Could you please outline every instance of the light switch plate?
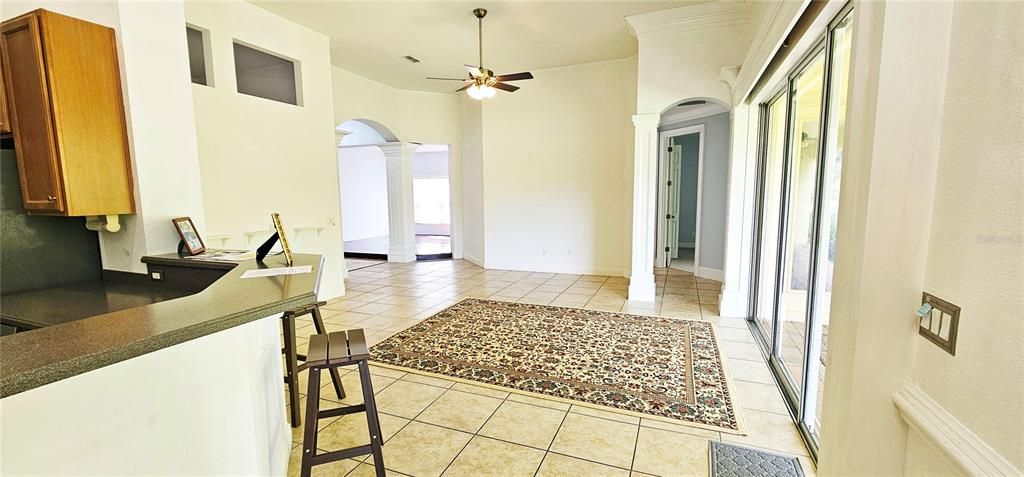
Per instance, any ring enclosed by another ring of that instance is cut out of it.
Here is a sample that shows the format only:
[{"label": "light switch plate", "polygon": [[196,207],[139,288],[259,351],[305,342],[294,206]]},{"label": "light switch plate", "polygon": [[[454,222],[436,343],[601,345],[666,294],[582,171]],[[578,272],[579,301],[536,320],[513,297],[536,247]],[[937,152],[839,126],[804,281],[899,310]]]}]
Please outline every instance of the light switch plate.
[{"label": "light switch plate", "polygon": [[955,355],[956,342],[957,338],[960,307],[951,303],[924,292],[921,304],[931,305],[931,311],[920,319],[919,334],[949,353]]},{"label": "light switch plate", "polygon": [[149,272],[151,280],[160,282],[164,281],[163,277],[162,272],[161,270],[152,270]]}]

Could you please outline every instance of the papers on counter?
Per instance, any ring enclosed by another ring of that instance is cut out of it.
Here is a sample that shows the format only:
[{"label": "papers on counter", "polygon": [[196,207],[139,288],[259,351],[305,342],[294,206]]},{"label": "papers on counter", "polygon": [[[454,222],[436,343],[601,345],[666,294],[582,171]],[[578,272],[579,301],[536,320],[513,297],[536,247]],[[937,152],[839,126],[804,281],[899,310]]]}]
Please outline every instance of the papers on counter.
[{"label": "papers on counter", "polygon": [[247,278],[268,277],[286,275],[290,275],[311,273],[312,269],[312,265],[304,265],[306,266],[286,267],[282,267],[248,270],[241,275],[241,278]]},{"label": "papers on counter", "polygon": [[184,256],[180,258],[188,260],[199,260],[222,261],[242,261],[254,258],[256,253],[244,250],[213,250],[192,256]]}]

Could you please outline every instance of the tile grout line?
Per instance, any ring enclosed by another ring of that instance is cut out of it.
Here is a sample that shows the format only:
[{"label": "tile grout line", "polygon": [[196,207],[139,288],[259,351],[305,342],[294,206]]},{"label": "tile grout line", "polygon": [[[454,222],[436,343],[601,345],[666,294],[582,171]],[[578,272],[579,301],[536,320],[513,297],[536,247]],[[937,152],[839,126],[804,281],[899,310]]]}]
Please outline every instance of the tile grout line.
[{"label": "tile grout line", "polygon": [[534,477],[536,477],[539,471],[547,457],[551,452],[551,448],[569,414],[569,410],[571,410],[571,405],[570,408],[566,410],[559,425],[551,439],[549,443],[540,464],[537,469],[534,473]]},{"label": "tile grout line", "polygon": [[[478,436],[486,438],[488,436],[481,436],[479,433],[486,425],[498,410],[507,400],[511,393],[508,393],[495,408],[479,427],[477,430],[472,433],[472,437],[470,439],[448,464],[440,475],[443,476],[444,474],[465,450],[472,441]],[[483,396],[482,394],[477,396]]]},{"label": "tile grout line", "polygon": [[642,419],[637,423],[637,429],[636,436],[634,442],[633,450],[629,469],[631,473],[635,471],[635,467],[637,450],[639,446],[639,437],[641,429]]}]

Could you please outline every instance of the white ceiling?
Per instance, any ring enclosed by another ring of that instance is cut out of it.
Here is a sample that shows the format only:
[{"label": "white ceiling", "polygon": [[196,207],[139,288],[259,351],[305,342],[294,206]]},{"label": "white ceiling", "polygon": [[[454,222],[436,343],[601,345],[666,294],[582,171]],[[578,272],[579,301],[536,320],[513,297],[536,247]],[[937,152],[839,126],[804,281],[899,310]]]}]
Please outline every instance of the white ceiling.
[{"label": "white ceiling", "polygon": [[[467,76],[462,64],[477,62],[477,21],[471,10],[477,7],[488,8],[488,14],[484,21],[484,66],[500,74],[509,73],[628,57],[636,53],[636,39],[629,34],[624,20],[625,16],[699,3],[704,0],[636,1],[544,1],[522,0],[464,2],[460,1],[395,1],[249,0],[254,4],[331,37],[332,64],[349,71],[398,88],[425,91],[450,92],[462,85],[454,82],[424,80],[426,76],[457,77]],[[421,59],[421,63],[413,64],[403,59],[406,54]]]}]

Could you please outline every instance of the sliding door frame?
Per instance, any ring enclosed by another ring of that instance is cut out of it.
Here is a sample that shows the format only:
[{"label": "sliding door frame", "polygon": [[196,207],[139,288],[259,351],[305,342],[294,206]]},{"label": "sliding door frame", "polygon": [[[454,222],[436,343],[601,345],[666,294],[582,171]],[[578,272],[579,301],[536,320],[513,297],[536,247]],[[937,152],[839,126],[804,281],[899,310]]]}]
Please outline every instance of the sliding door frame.
[{"label": "sliding door frame", "polygon": [[[828,133],[833,105],[830,101],[832,97],[835,31],[851,13],[854,4],[848,3],[828,22],[825,32],[811,46],[787,75],[777,91],[757,106],[759,115],[755,180],[752,260],[748,320],[756,341],[767,356],[767,362],[785,398],[785,402],[814,460],[818,459],[818,436],[820,429],[811,430],[810,419],[816,419],[817,379],[819,375],[821,363],[812,364],[811,360],[820,357],[821,339],[816,341],[813,332],[820,324],[821,316],[815,312],[818,296],[821,237],[825,198],[821,196],[828,171],[827,165]],[[809,261],[807,301],[805,310],[803,364],[800,376],[790,376],[781,361],[780,336],[781,295],[785,270],[785,249],[788,239],[789,211],[794,156],[793,143],[795,81],[820,54],[824,54],[819,129],[819,140],[816,153],[817,167],[815,179],[811,245]],[[783,153],[783,171],[779,205],[779,230],[775,264],[762,264],[775,267],[775,282],[770,294],[773,314],[771,336],[766,336],[767,330],[762,329],[757,317],[762,252],[767,244],[762,243],[763,231],[765,216],[765,195],[769,156],[770,106],[781,97],[785,97],[786,104]]]}]

